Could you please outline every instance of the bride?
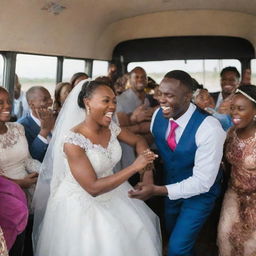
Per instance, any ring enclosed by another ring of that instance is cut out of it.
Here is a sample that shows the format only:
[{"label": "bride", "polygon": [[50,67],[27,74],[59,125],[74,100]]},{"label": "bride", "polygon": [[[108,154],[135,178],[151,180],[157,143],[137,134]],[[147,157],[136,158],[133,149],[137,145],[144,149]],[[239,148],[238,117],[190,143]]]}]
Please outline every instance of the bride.
[{"label": "bride", "polygon": [[[44,161],[34,199],[35,213],[34,242],[35,256],[76,256],[80,255],[97,256],[129,256],[133,255],[148,256],[161,256],[161,238],[158,217],[147,207],[144,202],[127,197],[131,187],[126,180],[135,173],[145,170],[144,177],[148,176],[148,168],[156,156],[148,148],[142,139],[121,128],[111,120],[116,108],[116,100],[113,90],[102,82],[88,81],[77,86],[72,91],[59,115],[53,138]],[[138,154],[137,159],[128,167],[114,174],[112,170],[121,157],[121,148],[117,139],[134,146]],[[46,186],[50,179],[50,194],[48,199]],[[44,205],[47,201],[47,206],[44,214]]]}]

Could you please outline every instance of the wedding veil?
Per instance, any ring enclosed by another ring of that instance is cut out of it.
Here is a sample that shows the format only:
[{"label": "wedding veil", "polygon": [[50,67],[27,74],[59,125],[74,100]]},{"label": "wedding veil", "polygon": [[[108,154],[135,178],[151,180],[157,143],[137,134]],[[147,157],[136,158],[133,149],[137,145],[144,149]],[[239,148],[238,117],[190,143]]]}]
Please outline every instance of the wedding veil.
[{"label": "wedding veil", "polygon": [[88,81],[89,79],[80,82],[76,85],[68,96],[58,116],[53,133],[53,135],[42,163],[33,199],[32,206],[34,210],[33,242],[34,249],[36,248],[36,244],[39,237],[40,229],[42,223],[46,208],[49,196],[50,197],[55,193],[56,189],[65,176],[65,169],[66,167],[64,159],[63,147],[62,143],[65,136],[70,129],[80,123],[85,119],[86,113],[85,109],[80,108],[77,103],[78,96],[85,81]]}]

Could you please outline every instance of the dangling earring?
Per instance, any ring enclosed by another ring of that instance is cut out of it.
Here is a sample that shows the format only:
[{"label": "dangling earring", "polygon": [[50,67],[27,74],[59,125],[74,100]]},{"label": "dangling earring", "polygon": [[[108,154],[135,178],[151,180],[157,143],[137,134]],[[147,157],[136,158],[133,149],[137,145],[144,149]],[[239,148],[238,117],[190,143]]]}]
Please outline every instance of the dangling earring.
[{"label": "dangling earring", "polygon": [[256,121],[256,115],[254,115],[253,120],[254,121]]},{"label": "dangling earring", "polygon": [[86,110],[87,115],[90,115],[90,107],[88,106],[87,105]]}]

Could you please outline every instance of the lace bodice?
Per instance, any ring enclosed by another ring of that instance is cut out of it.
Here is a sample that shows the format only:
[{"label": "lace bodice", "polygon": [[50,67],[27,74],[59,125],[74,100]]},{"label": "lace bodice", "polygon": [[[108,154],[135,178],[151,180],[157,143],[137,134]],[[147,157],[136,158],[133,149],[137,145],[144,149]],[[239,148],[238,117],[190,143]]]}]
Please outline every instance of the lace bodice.
[{"label": "lace bodice", "polygon": [[0,135],[0,170],[1,174],[14,179],[24,178],[27,174],[27,173],[35,171],[39,171],[40,166],[40,162],[31,158],[28,148],[28,144],[25,135],[24,129],[22,125],[18,123],[13,123],[5,123],[8,129],[6,133]]},{"label": "lace bodice", "polygon": [[121,130],[113,121],[110,125],[111,136],[107,147],[106,148],[100,145],[94,144],[87,138],[81,134],[70,131],[64,139],[64,143],[68,143],[76,145],[84,149],[86,154],[90,161],[96,173],[97,177],[104,177],[112,174],[113,172],[112,170],[121,157],[121,148],[119,143],[117,137]]}]

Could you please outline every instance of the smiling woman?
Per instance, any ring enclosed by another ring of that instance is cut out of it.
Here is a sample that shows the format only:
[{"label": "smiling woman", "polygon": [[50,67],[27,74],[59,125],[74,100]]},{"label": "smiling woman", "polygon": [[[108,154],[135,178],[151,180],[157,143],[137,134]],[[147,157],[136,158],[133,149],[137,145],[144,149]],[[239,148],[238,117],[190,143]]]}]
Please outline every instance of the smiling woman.
[{"label": "smiling woman", "polygon": [[[18,123],[9,122],[11,115],[11,102],[9,94],[4,88],[0,87],[0,159],[0,175],[12,181],[21,187],[24,191],[26,195],[27,201],[24,198],[23,203],[23,207],[25,206],[27,209],[27,202],[29,207],[30,212],[32,213],[31,205],[31,201],[33,196],[35,185],[37,181],[38,172],[40,168],[40,163],[36,160],[31,158],[29,151],[24,129],[22,125]],[[6,212],[4,218],[8,219],[11,215],[14,222],[20,222],[22,229],[17,233],[19,233],[25,229],[27,222],[27,214],[25,218],[18,220],[18,208],[16,213],[10,213]],[[19,243],[18,248],[18,253],[22,252],[23,245]],[[12,235],[12,241],[10,247],[15,243],[16,233],[14,238]],[[17,229],[13,227],[9,227],[12,231]],[[17,203],[16,207],[19,207],[19,202],[15,202]],[[10,193],[12,190],[10,188]]]},{"label": "smiling woman", "polygon": [[225,155],[227,163],[226,166],[226,172],[230,171],[230,182],[224,199],[219,226],[219,240],[220,256],[226,256],[236,255],[239,256],[248,256],[255,255],[256,251],[256,242],[255,238],[256,230],[256,213],[255,208],[256,196],[255,192],[256,176],[256,155],[255,151],[256,143],[256,86],[252,85],[242,85],[237,91],[232,99],[231,108],[231,115],[235,126],[229,130],[226,143]]},{"label": "smiling woman", "polygon": [[5,176],[11,179],[23,188],[27,194],[27,197],[30,205],[34,189],[32,185],[36,183],[38,174],[35,172],[39,171],[40,163],[36,160],[32,159],[30,155],[28,150],[28,146],[23,126],[17,123],[13,123],[9,122],[11,115],[11,102],[10,97],[8,93],[4,88],[0,87],[0,148],[4,153],[0,156],[1,166],[1,175]]},{"label": "smiling woman", "polygon": [[[110,63],[115,65],[114,75],[121,77],[136,66],[144,68],[146,73],[158,82],[162,81],[164,73],[177,69],[185,71],[211,92],[218,92],[222,89],[219,74],[222,69],[228,66],[235,66],[243,76],[250,67],[252,71],[252,81],[255,81],[255,64],[256,34],[254,29],[256,22],[256,6],[254,1],[248,0],[219,1],[205,0],[182,1],[174,0],[112,0],[104,1],[82,0],[71,1],[65,0],[41,0],[37,1],[25,0],[13,0],[11,1],[1,1],[0,16],[0,83],[9,91],[11,102],[14,102],[15,72],[19,77],[21,88],[21,93],[25,93],[33,86],[42,86],[48,89],[52,97],[57,83],[70,81],[73,74],[88,74],[81,79],[89,77],[112,75],[107,72]],[[102,133],[95,142],[106,146],[109,137],[103,137],[111,132],[103,127],[107,124],[112,123],[114,107],[114,98],[109,98],[102,101],[98,110],[93,103],[95,99],[84,99],[90,106],[92,121],[99,120],[96,126],[100,125]],[[124,115],[124,124],[134,131],[144,134],[148,131],[149,124],[141,121],[150,119],[152,112],[140,106],[130,118]],[[168,117],[171,113],[178,117],[183,111],[177,113],[176,109],[181,107],[178,100],[179,94],[172,98],[168,96],[168,102],[162,100],[163,111]],[[49,111],[48,117],[42,113],[43,125],[47,126],[49,136],[44,135],[46,140],[51,138],[50,130],[53,120]],[[229,77],[223,88],[228,92],[234,84]],[[145,94],[149,92],[146,77],[141,79],[147,88],[145,92],[140,88],[144,99]],[[128,111],[134,104],[129,100],[123,101],[121,96],[121,104],[126,104]],[[123,163],[130,162],[128,154],[123,153]],[[153,103],[151,95],[146,95],[145,100]],[[105,87],[100,92],[109,90]],[[188,101],[181,101],[185,106]],[[240,82],[236,79],[236,85]]]},{"label": "smiling woman", "polygon": [[[110,87],[101,82],[93,81],[79,84],[72,90],[60,115],[50,148],[53,148],[53,171],[46,168],[41,168],[53,173],[51,184],[51,193],[48,202],[42,228],[35,240],[36,244],[36,256],[46,255],[51,256],[59,256],[64,254],[68,251],[70,255],[122,255],[126,256],[137,255],[160,256],[162,252],[158,218],[142,201],[133,200],[128,197],[128,191],[132,188],[126,180],[135,173],[140,172],[157,157],[149,149],[144,140],[117,126],[111,118],[116,108],[115,95]],[[122,152],[118,139],[135,146],[138,156],[130,166],[114,174],[112,169],[120,159]],[[44,178],[47,173],[41,173],[39,179]],[[78,105],[74,107],[74,99],[78,99]],[[36,203],[42,210],[41,201]],[[63,150],[56,150],[56,148],[63,147]],[[41,227],[38,222],[35,228]],[[74,119],[75,115],[76,122],[69,122]],[[145,171],[151,173],[151,168]],[[114,247],[112,241],[117,241]],[[37,186],[38,192],[41,186]]]}]

